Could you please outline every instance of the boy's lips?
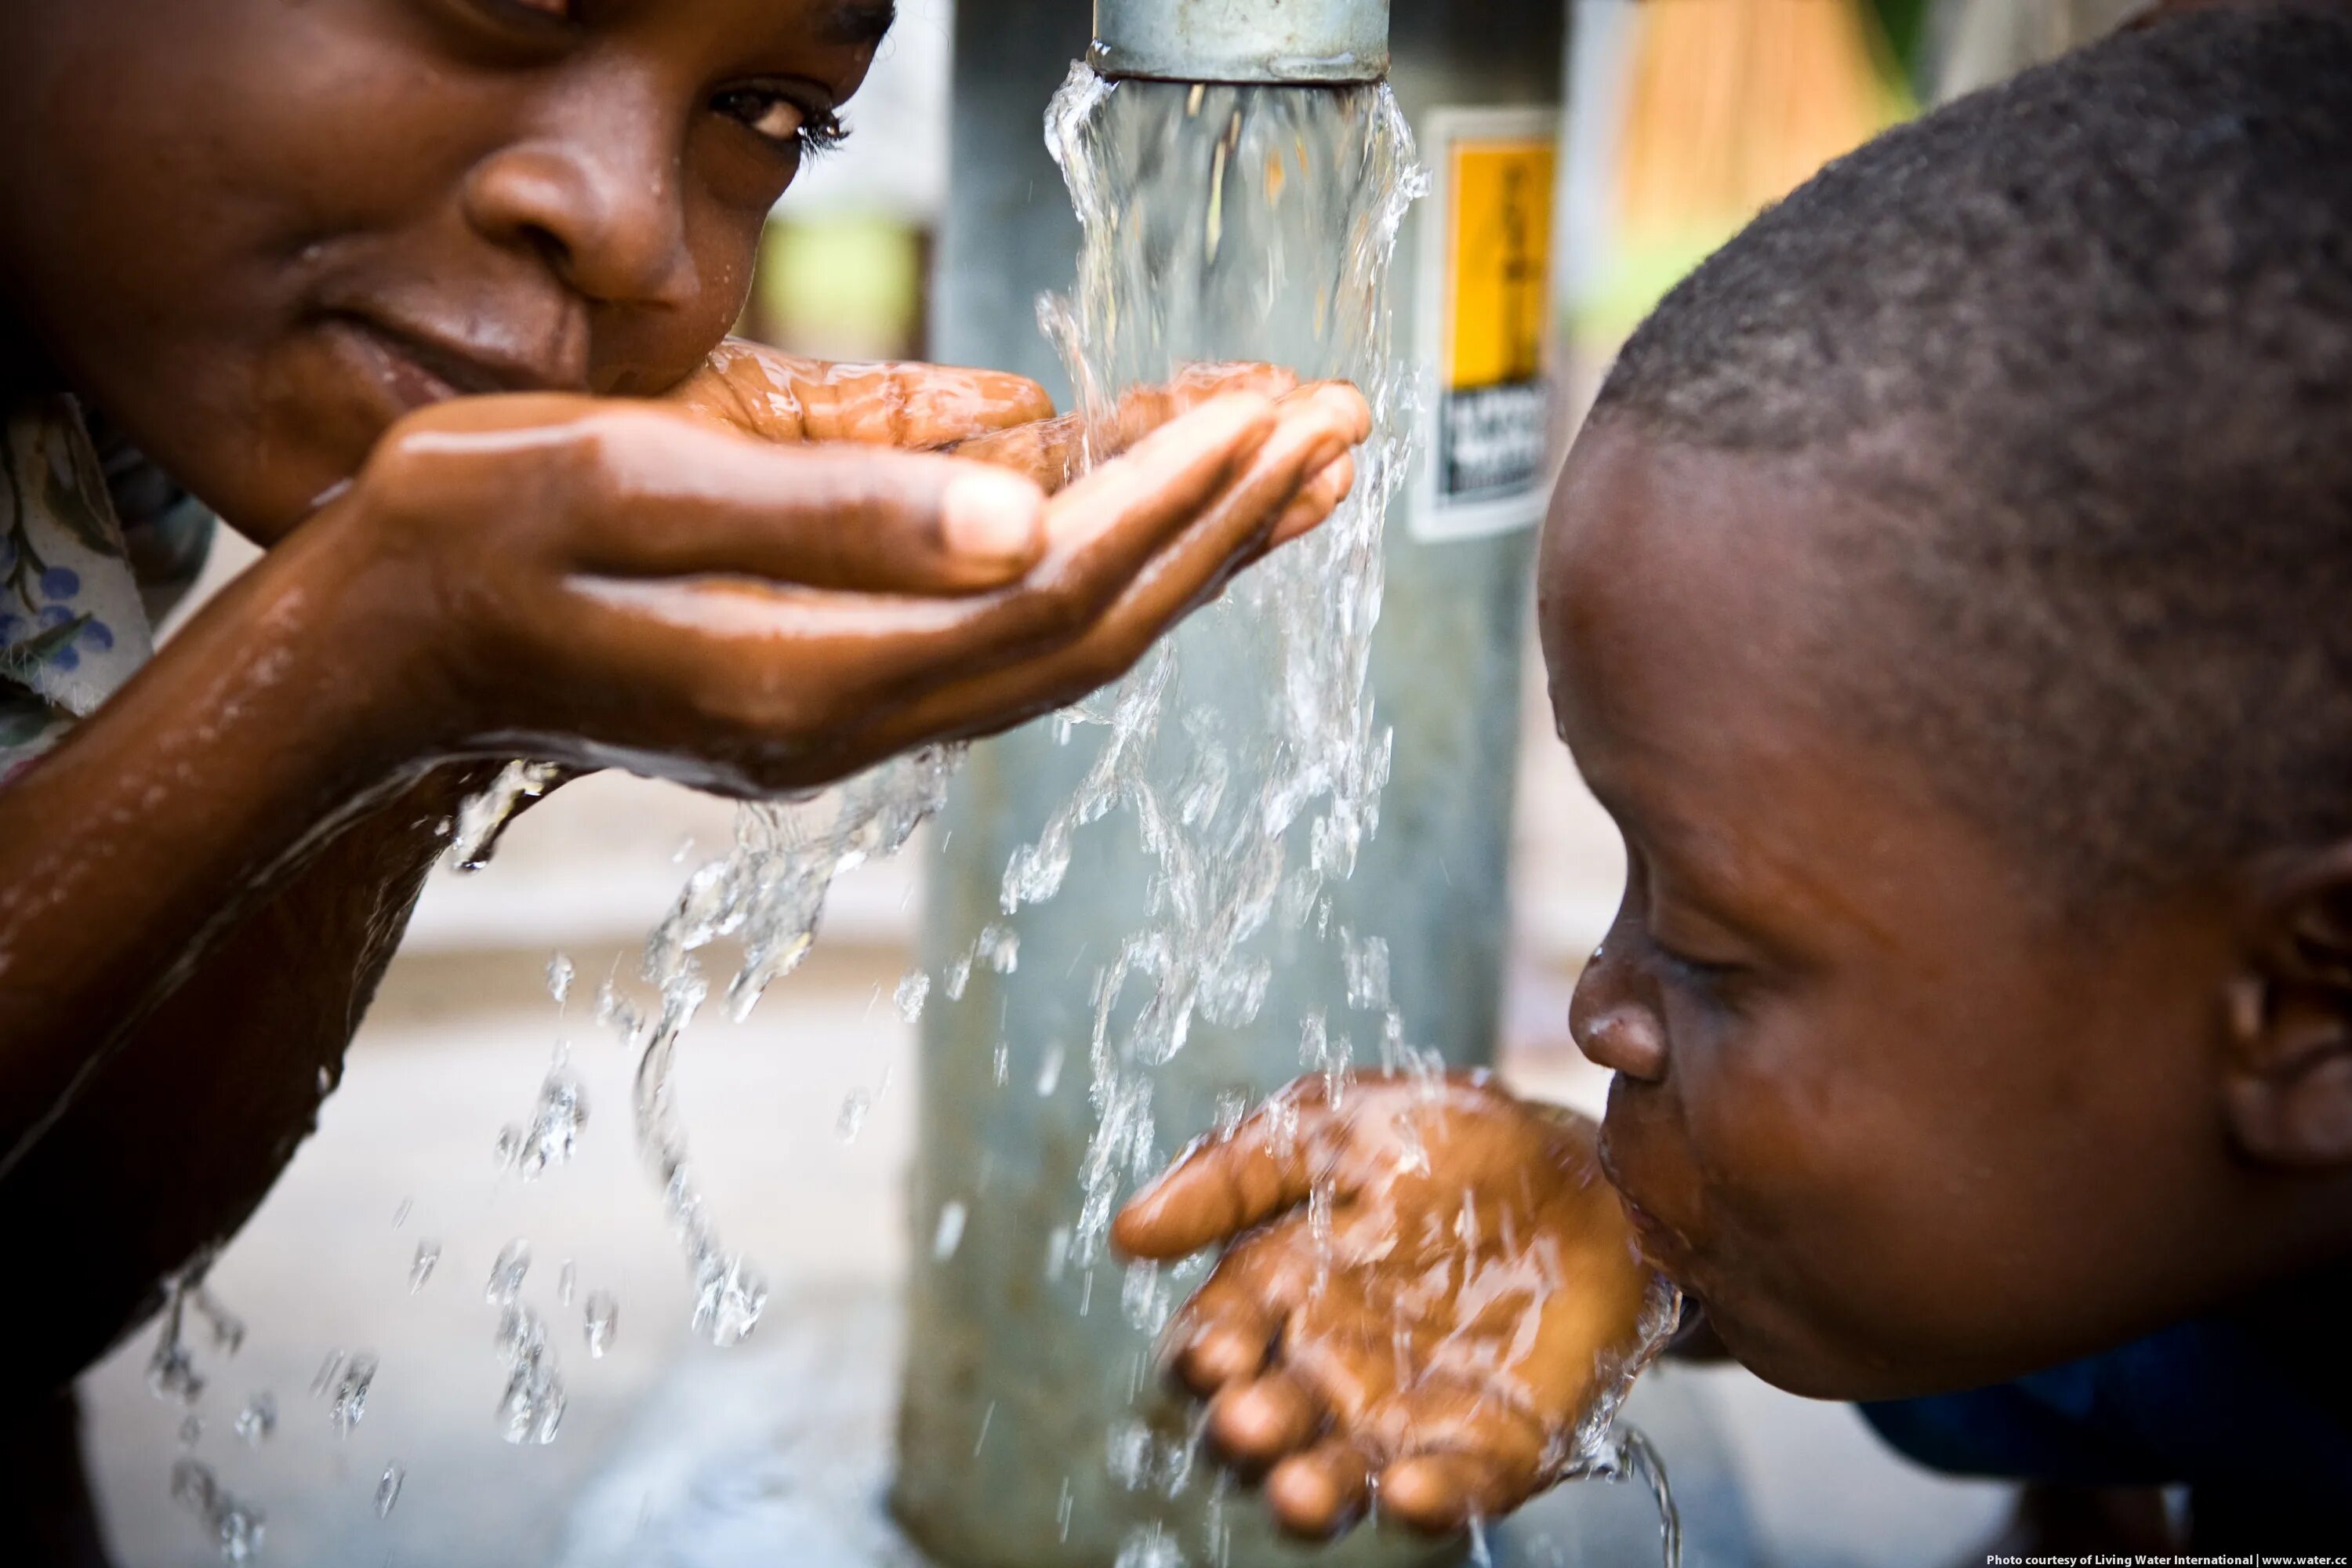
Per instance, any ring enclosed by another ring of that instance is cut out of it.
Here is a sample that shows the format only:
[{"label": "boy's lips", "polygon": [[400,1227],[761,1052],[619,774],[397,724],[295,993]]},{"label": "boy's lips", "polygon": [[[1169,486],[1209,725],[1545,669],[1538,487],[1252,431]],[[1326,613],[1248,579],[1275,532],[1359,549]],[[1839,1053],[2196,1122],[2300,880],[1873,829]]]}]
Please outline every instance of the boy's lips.
[{"label": "boy's lips", "polygon": [[1622,1208],[1637,1237],[1643,1253],[1651,1264],[1680,1284],[1689,1285],[1696,1252],[1681,1232],[1654,1214],[1633,1195],[1614,1157],[1605,1130],[1598,1153],[1603,1174],[1616,1192]]}]

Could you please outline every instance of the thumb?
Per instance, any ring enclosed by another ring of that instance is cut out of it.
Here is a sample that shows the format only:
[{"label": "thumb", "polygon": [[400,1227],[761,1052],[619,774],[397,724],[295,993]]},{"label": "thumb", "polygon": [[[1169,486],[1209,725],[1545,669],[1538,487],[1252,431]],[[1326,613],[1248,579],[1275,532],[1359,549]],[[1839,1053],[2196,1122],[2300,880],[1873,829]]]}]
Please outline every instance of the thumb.
[{"label": "thumb", "polygon": [[1123,1253],[1135,1258],[1162,1260],[1179,1258],[1231,1237],[1307,1201],[1322,1170],[1334,1116],[1318,1093],[1322,1081],[1317,1078],[1286,1091],[1228,1133],[1195,1143],[1171,1170],[1128,1204],[1113,1225],[1112,1242]]}]

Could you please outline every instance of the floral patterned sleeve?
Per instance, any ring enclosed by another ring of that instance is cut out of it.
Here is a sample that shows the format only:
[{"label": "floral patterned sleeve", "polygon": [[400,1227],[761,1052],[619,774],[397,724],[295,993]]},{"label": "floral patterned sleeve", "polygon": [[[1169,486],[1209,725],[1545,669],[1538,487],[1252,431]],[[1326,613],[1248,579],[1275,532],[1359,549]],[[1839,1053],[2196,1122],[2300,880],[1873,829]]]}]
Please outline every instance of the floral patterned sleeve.
[{"label": "floral patterned sleeve", "polygon": [[93,711],[152,656],[154,622],[195,579],[216,526],[202,507],[124,445],[91,429],[72,400],[60,396],[29,400],[8,407],[0,425],[0,788],[59,742],[77,721]]}]

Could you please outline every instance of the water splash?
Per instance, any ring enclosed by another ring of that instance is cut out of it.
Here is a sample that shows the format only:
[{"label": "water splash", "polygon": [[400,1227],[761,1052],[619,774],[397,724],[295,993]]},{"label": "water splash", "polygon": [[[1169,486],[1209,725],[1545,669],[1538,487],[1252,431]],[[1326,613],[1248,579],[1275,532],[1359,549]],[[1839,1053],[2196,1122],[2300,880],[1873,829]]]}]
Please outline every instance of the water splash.
[{"label": "water splash", "polygon": [[348,1437],[365,1416],[368,1398],[379,1369],[377,1358],[368,1352],[356,1352],[351,1357],[331,1392],[329,1415],[330,1424],[339,1437]]},{"label": "water splash", "polygon": [[635,1087],[635,1130],[640,1152],[660,1187],[669,1220],[689,1264],[695,1331],[723,1349],[754,1331],[769,1299],[766,1279],[748,1259],[725,1248],[692,1175],[684,1125],[674,1100],[674,1075],[681,1039],[709,995],[709,982],[697,955],[722,939],[740,941],[744,955],[721,1000],[730,1016],[741,1022],[771,987],[798,969],[812,950],[833,882],[861,865],[895,855],[941,804],[961,752],[946,748],[919,751],[807,799],[751,805],[739,812],[733,852],[699,868],[646,945],[642,970],[662,997],[659,1016],[649,1024],[615,1005],[611,1016],[641,1055]]},{"label": "water splash", "polygon": [[588,1111],[584,1082],[563,1060],[560,1050],[558,1059],[544,1077],[528,1125],[502,1131],[499,1149],[524,1182],[534,1182],[552,1168],[570,1163],[576,1152],[578,1142],[587,1124]]},{"label": "water splash", "polygon": [[248,1447],[257,1447],[274,1435],[278,1421],[278,1405],[273,1395],[266,1392],[254,1394],[234,1419],[231,1431],[238,1439]]},{"label": "water splash", "polygon": [[386,1519],[399,1500],[405,1480],[405,1470],[396,1462],[387,1464],[378,1483],[374,1497],[374,1511],[379,1520]]},{"label": "water splash", "polygon": [[199,1520],[224,1562],[237,1565],[252,1561],[262,1547],[267,1519],[261,1510],[236,1497],[220,1485],[213,1469],[199,1461],[184,1458],[175,1464],[171,1475],[170,1488],[173,1500]]},{"label": "water splash", "polygon": [[543,1323],[528,1306],[512,1300],[502,1308],[494,1346],[509,1375],[497,1409],[499,1434],[509,1445],[550,1445],[555,1440],[569,1401]]},{"label": "water splash", "polygon": [[520,760],[508,764],[487,789],[460,805],[446,863],[461,875],[478,873],[488,866],[504,832],[521,811],[551,792],[563,778],[563,770],[552,764]]},{"label": "water splash", "polygon": [[1546,1476],[1559,1481],[1588,1478],[1615,1482],[1638,1481],[1647,1489],[1659,1512],[1664,1568],[1681,1568],[1681,1522],[1664,1461],[1644,1434],[1620,1422],[1619,1416],[1639,1377],[1660,1356],[1681,1325],[1684,1300],[1680,1290],[1662,1276],[1654,1279],[1642,1319],[1637,1349],[1612,1371],[1609,1391],[1596,1402],[1572,1433],[1546,1457]]},{"label": "water splash", "polygon": [[518,1238],[509,1242],[498,1255],[485,1287],[485,1304],[504,1308],[516,1304],[530,1265],[530,1250],[527,1241]]},{"label": "water splash", "polygon": [[615,1298],[608,1292],[597,1291],[587,1296],[583,1310],[583,1334],[590,1357],[593,1361],[604,1358],[609,1352],[617,1331],[619,1309]]}]

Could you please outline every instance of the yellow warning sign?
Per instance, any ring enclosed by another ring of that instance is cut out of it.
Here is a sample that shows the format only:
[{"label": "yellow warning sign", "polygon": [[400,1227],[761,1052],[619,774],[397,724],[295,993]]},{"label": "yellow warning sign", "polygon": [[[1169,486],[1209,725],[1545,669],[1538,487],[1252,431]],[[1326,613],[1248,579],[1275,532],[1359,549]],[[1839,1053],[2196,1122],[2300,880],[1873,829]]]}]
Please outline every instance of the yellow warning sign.
[{"label": "yellow warning sign", "polygon": [[1551,441],[1551,395],[1546,374],[1551,310],[1551,263],[1559,121],[1554,107],[1437,110],[1430,113],[1424,140],[1433,170],[1433,222],[1424,232],[1423,350],[1440,371],[1427,433],[1429,458],[1412,529],[1423,541],[1475,538],[1528,526],[1540,516]]},{"label": "yellow warning sign", "polygon": [[1549,261],[1557,161],[1556,142],[1546,139],[1464,140],[1450,148],[1449,296],[1446,389],[1461,392],[1540,379],[1549,313]]}]

